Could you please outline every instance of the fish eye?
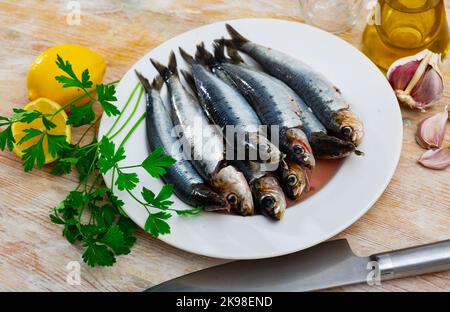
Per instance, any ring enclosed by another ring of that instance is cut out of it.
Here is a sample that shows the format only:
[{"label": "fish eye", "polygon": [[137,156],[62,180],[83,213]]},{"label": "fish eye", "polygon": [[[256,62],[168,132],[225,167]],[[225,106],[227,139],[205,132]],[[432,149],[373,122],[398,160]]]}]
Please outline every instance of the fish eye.
[{"label": "fish eye", "polygon": [[289,175],[287,178],[287,184],[290,186],[295,186],[297,184],[298,180],[296,176],[292,174],[293,175]]},{"label": "fish eye", "polygon": [[227,201],[232,205],[233,205],[237,204],[238,200],[238,198],[236,194],[232,193],[230,193],[227,197]]},{"label": "fish eye", "polygon": [[264,196],[261,200],[261,204],[266,208],[273,208],[275,204],[275,199],[271,196]]},{"label": "fish eye", "polygon": [[353,132],[353,130],[351,127],[347,126],[346,126],[341,129],[341,131],[342,135],[347,138],[350,138]]},{"label": "fish eye", "polygon": [[293,148],[293,152],[298,155],[300,155],[304,153],[304,149],[300,146],[299,145],[295,145]]}]

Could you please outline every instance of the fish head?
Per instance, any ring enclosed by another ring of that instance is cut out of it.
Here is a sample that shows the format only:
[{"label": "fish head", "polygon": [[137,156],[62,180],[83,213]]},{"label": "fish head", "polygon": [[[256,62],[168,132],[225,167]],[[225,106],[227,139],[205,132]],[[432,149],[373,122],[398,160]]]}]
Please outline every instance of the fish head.
[{"label": "fish head", "polygon": [[283,162],[280,166],[280,172],[281,184],[284,190],[290,199],[294,200],[298,200],[303,193],[309,189],[309,181],[308,176],[306,170],[294,161],[288,160],[287,162]]},{"label": "fish head", "polygon": [[232,166],[226,166],[218,171],[214,176],[211,182],[213,187],[223,196],[233,211],[245,216],[254,214],[254,207],[252,195],[250,188],[243,174]]},{"label": "fish head", "polygon": [[281,138],[281,145],[285,150],[287,154],[300,164],[301,164],[309,168],[314,168],[315,164],[315,159],[313,154],[312,149],[309,143],[306,135],[301,129],[297,128],[289,128],[284,133]]},{"label": "fish head", "polygon": [[337,113],[337,121],[339,125],[339,134],[343,139],[351,142],[357,146],[359,145],[364,135],[364,128],[363,124],[356,115],[352,112],[348,110],[343,110]]},{"label": "fish head", "polygon": [[286,202],[284,194],[276,178],[270,175],[267,175],[262,177],[255,180],[252,185],[252,189],[255,201],[255,204],[260,208],[261,212],[271,217],[276,220],[281,220],[283,216],[286,209]]},{"label": "fish head", "polygon": [[310,143],[313,149],[314,153],[317,158],[326,159],[338,159],[343,158],[349,155],[355,151],[355,144],[349,141],[342,140],[336,137],[327,135],[326,133],[313,133],[310,137]]},{"label": "fish head", "polygon": [[214,191],[210,189],[207,185],[203,184],[197,184],[193,185],[193,189],[192,196],[196,198],[197,201],[201,203],[204,207],[204,211],[225,211],[230,212],[230,204],[220,195]]}]

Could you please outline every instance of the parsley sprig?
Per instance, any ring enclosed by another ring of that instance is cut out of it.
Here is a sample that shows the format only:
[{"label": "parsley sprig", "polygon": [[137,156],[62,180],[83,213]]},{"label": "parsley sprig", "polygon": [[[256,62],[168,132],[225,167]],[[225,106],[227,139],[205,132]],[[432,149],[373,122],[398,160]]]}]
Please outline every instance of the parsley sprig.
[{"label": "parsley sprig", "polygon": [[[70,62],[57,55],[56,63],[62,73],[54,78],[65,88],[76,88],[82,90],[82,95],[67,103],[53,114],[43,114],[38,111],[28,111],[21,109],[14,109],[11,118],[0,116],[0,150],[13,149],[16,144],[20,145],[34,138],[38,138],[37,142],[23,151],[23,166],[25,171],[31,171],[35,166],[41,169],[45,161],[44,141],[48,141],[48,150],[51,155],[59,159],[51,165],[51,173],[57,175],[67,174],[75,170],[78,174],[78,186],[70,192],[64,200],[52,209],[50,216],[52,222],[63,226],[63,235],[72,245],[80,241],[84,249],[82,258],[89,266],[112,266],[116,261],[116,256],[128,254],[136,241],[134,234],[136,226],[127,216],[123,210],[124,202],[115,194],[115,190],[124,191],[133,199],[136,205],[146,210],[148,214],[144,229],[154,237],[170,233],[170,227],[167,221],[174,213],[181,215],[193,215],[199,213],[200,209],[177,210],[170,207],[174,204],[170,199],[173,193],[173,185],[165,185],[156,193],[145,187],[140,191],[136,190],[140,180],[137,169],[157,179],[166,174],[166,169],[176,161],[165,154],[162,148],[158,148],[139,164],[124,167],[120,164],[126,157],[124,145],[145,118],[145,114],[140,116],[117,146],[113,140],[119,134],[132,122],[143,93],[142,87],[137,84],[121,111],[115,104],[117,100],[115,85],[117,81],[106,84],[93,85],[88,69],[85,69],[79,78],[75,73]],[[70,116],[66,123],[75,127],[87,126],[79,141],[74,144],[67,143],[65,135],[55,135],[50,132],[57,126],[52,122],[55,116],[65,108],[70,108]],[[93,108],[96,103],[100,104],[107,116],[117,116],[108,132],[97,141],[96,133],[99,120]],[[45,129],[37,129],[31,128],[24,130],[25,135],[19,142],[15,142],[11,127],[15,122],[29,123],[41,119]],[[138,90],[138,96],[131,113],[119,129],[115,129]],[[101,177],[107,173],[112,177],[108,188]],[[89,132],[95,132],[88,144],[82,144]],[[74,104],[86,97],[90,99],[88,103],[80,106]]]}]

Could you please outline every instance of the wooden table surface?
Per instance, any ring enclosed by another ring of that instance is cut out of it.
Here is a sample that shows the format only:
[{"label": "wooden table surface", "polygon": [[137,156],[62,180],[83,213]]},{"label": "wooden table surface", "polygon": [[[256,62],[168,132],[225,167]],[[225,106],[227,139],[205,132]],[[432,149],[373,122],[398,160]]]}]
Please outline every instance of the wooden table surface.
[{"label": "wooden table surface", "polygon": [[[108,63],[105,81],[118,79],[144,54],[166,40],[188,30],[210,23],[226,19],[248,17],[268,17],[300,21],[298,0],[259,0],[233,1],[229,0],[179,1],[171,0],[81,1],[81,26],[66,25],[67,1],[21,0],[0,0],[0,115],[8,115],[13,107],[19,107],[27,102],[26,74],[33,59],[48,47],[64,43],[74,43],[90,47],[104,56]],[[113,268],[91,268],[83,263],[81,267],[81,285],[70,286],[66,281],[66,264],[71,261],[81,261],[81,248],[69,244],[61,234],[61,227],[50,222],[48,216],[50,209],[60,202],[76,184],[77,176],[54,177],[45,171],[35,170],[31,173],[24,173],[19,159],[12,153],[0,152],[0,290],[7,291],[21,290],[28,291],[137,291],[177,276],[224,262],[220,260],[194,255],[174,248],[139,231],[138,240],[130,255],[120,256]],[[404,135],[402,156],[394,178],[384,194],[368,213],[337,237],[348,239],[358,254],[363,255],[450,238],[450,171],[432,171],[418,165],[417,160],[422,152],[413,139],[418,121],[426,115],[403,109]],[[338,291],[450,291],[450,271],[394,281],[385,282],[380,286],[359,285],[334,289]],[[355,45],[359,45],[364,19],[355,28],[341,35],[346,40]],[[447,80],[445,96],[428,115],[450,102],[450,73],[447,61],[444,71]],[[448,130],[446,144],[450,142]]]}]

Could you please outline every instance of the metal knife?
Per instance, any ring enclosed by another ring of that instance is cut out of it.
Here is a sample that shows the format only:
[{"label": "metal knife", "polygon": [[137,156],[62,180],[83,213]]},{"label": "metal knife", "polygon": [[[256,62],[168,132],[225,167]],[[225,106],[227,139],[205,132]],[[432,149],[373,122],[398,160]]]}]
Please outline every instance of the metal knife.
[{"label": "metal knife", "polygon": [[311,248],[288,255],[266,259],[237,261],[198,271],[160,284],[146,290],[150,292],[224,292],[228,291],[239,292],[274,292],[311,291],[366,282],[374,282],[419,275],[422,274],[450,270],[450,240],[363,257],[356,256],[351,249],[346,239],[340,239],[322,243]]}]

